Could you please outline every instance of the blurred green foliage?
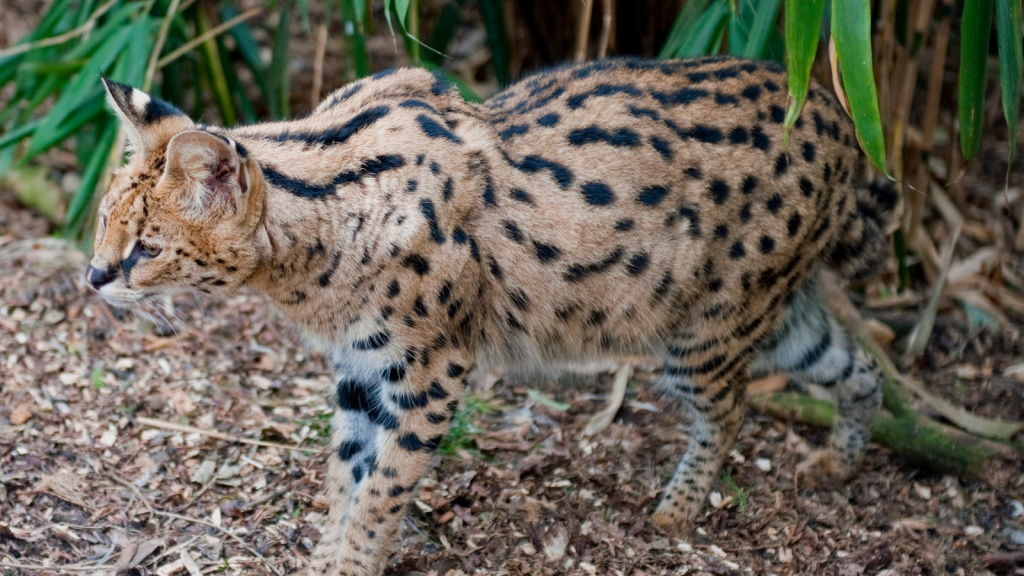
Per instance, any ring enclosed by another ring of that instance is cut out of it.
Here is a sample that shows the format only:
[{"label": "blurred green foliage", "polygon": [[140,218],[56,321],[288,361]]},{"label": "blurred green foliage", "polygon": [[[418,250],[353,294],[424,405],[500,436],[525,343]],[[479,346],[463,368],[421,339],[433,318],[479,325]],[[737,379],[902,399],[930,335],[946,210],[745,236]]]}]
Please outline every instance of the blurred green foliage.
[{"label": "blurred green foliage", "polygon": [[[60,144],[71,141],[83,174],[77,191],[68,202],[62,233],[70,238],[83,236],[95,192],[102,186],[112,166],[122,161],[116,150],[118,130],[114,116],[106,109],[100,75],[142,88],[210,122],[203,103],[213,102],[221,125],[290,118],[290,41],[295,17],[310,35],[310,0],[280,1],[242,13],[228,0],[55,0],[36,28],[15,46],[0,50],[0,89],[13,84],[13,95],[0,111],[0,176]],[[785,0],[722,0],[690,0],[683,3],[659,57],[672,58],[724,53],[785,63],[793,73],[788,81],[792,98],[786,126],[791,127],[806,96],[812,65],[819,53],[819,42],[834,40],[836,59],[861,145],[877,168],[886,171],[885,145],[873,71],[871,3],[866,0]],[[512,53],[501,0],[447,0],[430,31],[420,30],[420,0],[326,0],[324,19],[339,18],[344,31],[344,55],[356,78],[372,73],[367,41],[376,8],[403,43],[412,64],[436,70],[444,64],[446,52],[462,25],[464,10],[475,8],[484,27],[492,74],[500,87],[512,82]],[[960,51],[962,56],[959,105],[961,145],[965,159],[971,159],[979,148],[989,34],[996,20],[1003,105],[1013,143],[1019,114],[1022,69],[1021,10],[1020,0],[965,0]],[[243,85],[240,70],[259,87],[255,102]],[[464,82],[457,82],[467,98],[477,99]],[[259,29],[250,19],[263,14]]]}]

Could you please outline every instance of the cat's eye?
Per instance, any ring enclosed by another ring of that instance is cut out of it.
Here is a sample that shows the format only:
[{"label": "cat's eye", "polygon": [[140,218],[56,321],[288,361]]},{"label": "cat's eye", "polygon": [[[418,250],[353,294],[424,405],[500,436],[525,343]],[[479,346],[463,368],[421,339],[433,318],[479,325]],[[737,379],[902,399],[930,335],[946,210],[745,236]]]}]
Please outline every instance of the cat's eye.
[{"label": "cat's eye", "polygon": [[142,243],[140,244],[142,249],[147,256],[151,257],[155,257],[161,253],[161,249],[148,244]]}]

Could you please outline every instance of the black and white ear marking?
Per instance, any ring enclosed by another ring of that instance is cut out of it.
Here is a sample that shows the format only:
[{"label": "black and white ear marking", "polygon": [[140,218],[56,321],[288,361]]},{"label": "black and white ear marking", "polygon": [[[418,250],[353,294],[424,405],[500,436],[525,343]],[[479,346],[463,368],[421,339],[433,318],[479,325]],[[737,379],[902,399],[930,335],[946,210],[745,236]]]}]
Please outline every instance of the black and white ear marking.
[{"label": "black and white ear marking", "polygon": [[102,80],[106,89],[108,101],[120,119],[128,136],[131,149],[141,151],[149,144],[147,134],[150,128],[164,118],[185,116],[182,112],[172,105],[164,101],[150,96],[144,92],[127,85],[103,77]]}]

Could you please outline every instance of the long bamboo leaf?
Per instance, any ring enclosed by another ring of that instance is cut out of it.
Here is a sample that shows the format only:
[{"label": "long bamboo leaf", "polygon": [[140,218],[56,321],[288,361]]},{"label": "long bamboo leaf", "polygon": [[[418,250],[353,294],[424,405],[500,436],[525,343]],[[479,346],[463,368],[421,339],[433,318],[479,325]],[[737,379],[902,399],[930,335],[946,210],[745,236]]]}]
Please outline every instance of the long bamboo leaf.
[{"label": "long bamboo leaf", "polygon": [[81,185],[72,199],[68,209],[65,224],[65,230],[73,231],[79,228],[95,192],[99,178],[107,162],[117,135],[117,123],[111,119],[105,121],[105,126],[90,159],[83,173]]},{"label": "long bamboo leaf", "polygon": [[46,149],[44,142],[49,142],[52,134],[57,131],[58,126],[79,106],[86,100],[102,90],[99,80],[100,73],[106,71],[128,42],[132,35],[138,28],[140,21],[130,26],[126,26],[114,32],[106,42],[96,50],[89,61],[89,65],[61,90],[61,94],[54,106],[44,118],[43,123],[35,132],[22,162],[26,161]]},{"label": "long bamboo leaf", "polygon": [[811,68],[816,55],[826,0],[786,0],[785,9],[786,20],[785,30],[786,61],[788,73],[788,85],[791,98],[784,124],[784,139],[788,139],[788,134],[794,125],[804,104],[809,86]]},{"label": "long bamboo leaf", "polygon": [[725,30],[730,12],[729,5],[726,0],[715,0],[697,19],[691,33],[687,35],[672,56],[678,58],[692,57],[718,53],[717,49]]},{"label": "long bamboo leaf", "polygon": [[271,60],[269,71],[269,80],[273,89],[273,97],[277,100],[278,119],[290,117],[288,53],[290,10],[285,4],[282,9],[273,41]]},{"label": "long bamboo leaf", "polygon": [[743,57],[765,59],[769,57],[768,48],[773,33],[776,29],[775,25],[782,0],[763,0],[756,4],[756,9],[746,43],[745,48],[742,53]]},{"label": "long bamboo leaf", "polygon": [[488,47],[491,53],[492,67],[499,86],[503,87],[511,83],[510,59],[509,46],[504,19],[504,13],[501,0],[480,0],[478,7],[485,26]]},{"label": "long bamboo leaf", "polygon": [[958,99],[961,150],[965,161],[972,161],[980,147],[982,128],[988,51],[993,10],[993,0],[965,0],[961,28],[960,65]]},{"label": "long bamboo leaf", "polygon": [[845,91],[848,99],[858,138],[863,149],[874,165],[883,172],[887,172],[882,129],[872,65],[871,42],[871,19],[870,4],[861,0],[833,0],[831,26]]},{"label": "long bamboo leaf", "polygon": [[1009,155],[1009,163],[1011,167],[1016,153],[1016,136],[1019,123],[1019,112],[1021,97],[1021,84],[1024,73],[1024,42],[1022,42],[1022,6],[1020,0],[995,0],[995,10],[1000,66],[1000,80],[1004,113],[1008,125]]},{"label": "long bamboo leaf", "polygon": [[699,15],[704,13],[712,0],[692,0],[684,4],[677,17],[668,38],[659,54],[659,58],[664,59],[675,57],[683,43],[691,36]]}]

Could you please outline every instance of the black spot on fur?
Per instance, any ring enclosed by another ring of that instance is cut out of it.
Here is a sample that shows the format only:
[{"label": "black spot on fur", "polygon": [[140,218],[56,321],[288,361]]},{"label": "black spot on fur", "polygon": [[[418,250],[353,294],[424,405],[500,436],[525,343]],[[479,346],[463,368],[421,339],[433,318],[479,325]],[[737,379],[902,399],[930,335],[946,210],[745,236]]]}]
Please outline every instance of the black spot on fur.
[{"label": "black spot on fur", "polygon": [[503,220],[502,223],[504,228],[504,232],[507,237],[518,244],[522,244],[524,240],[524,235],[516,224],[509,220]]},{"label": "black spot on fur", "polygon": [[[799,186],[803,195],[810,198],[814,191],[814,187],[810,180],[805,177],[801,177],[799,181]],[[825,167],[828,168],[828,166]]]},{"label": "black spot on fur", "polygon": [[422,214],[427,220],[430,229],[431,239],[438,244],[443,244],[447,239],[439,227],[435,208],[433,202],[428,198],[422,198],[420,201],[420,210]]},{"label": "black spot on fur", "polygon": [[802,219],[801,215],[796,211],[789,219],[787,224],[788,234],[791,237],[795,235],[799,230],[801,225]]},{"label": "black spot on fur", "polygon": [[716,204],[720,205],[726,202],[729,196],[729,187],[727,183],[721,180],[716,179],[711,181],[708,190],[710,195]]},{"label": "black spot on fur", "polygon": [[537,123],[542,126],[546,127],[550,127],[554,126],[559,122],[560,118],[557,113],[549,113],[544,115],[537,119]]},{"label": "black spot on fur", "polygon": [[740,96],[747,99],[751,101],[756,101],[760,98],[762,91],[761,87],[755,84],[751,84],[746,87],[740,92]]},{"label": "black spot on fur", "polygon": [[689,104],[705,98],[709,96],[709,92],[702,89],[686,87],[674,92],[667,92],[651,91],[651,96],[664,106],[673,106]]},{"label": "black spot on fur", "polygon": [[735,241],[730,250],[730,257],[734,259],[738,259],[744,257],[746,254],[742,241]]},{"label": "black spot on fur", "polygon": [[417,296],[414,302],[413,309],[414,313],[421,317],[427,317],[429,313],[424,303],[421,295],[417,295]]},{"label": "black spot on fur", "polygon": [[374,334],[362,340],[359,340],[353,343],[353,348],[356,350],[376,350],[388,345],[391,335],[387,331],[383,331]]},{"label": "black spot on fur", "polygon": [[417,121],[423,131],[428,137],[436,139],[441,138],[446,139],[456,144],[462,144],[462,140],[447,128],[434,120],[425,114],[421,114],[417,116]]},{"label": "black spot on fur", "polygon": [[816,156],[816,149],[813,143],[809,142],[804,142],[802,146],[802,150],[803,156],[806,161],[810,163],[814,163]]},{"label": "black spot on fur", "polygon": [[757,187],[758,181],[756,177],[747,175],[749,176],[745,177],[741,187],[743,194],[750,194]]},{"label": "black spot on fur", "polygon": [[761,236],[759,249],[762,254],[769,254],[774,250],[775,246],[775,240],[767,235]]},{"label": "black spot on fur", "polygon": [[560,249],[553,245],[546,244],[535,241],[532,242],[538,259],[543,263],[548,263],[559,258],[561,254]]},{"label": "black spot on fur", "polygon": [[443,283],[441,288],[439,289],[437,297],[440,304],[446,304],[450,298],[452,293],[452,284],[447,281]]},{"label": "black spot on fur", "polygon": [[767,152],[771,146],[771,139],[765,134],[760,126],[755,126],[751,132],[752,144],[757,149]]},{"label": "black spot on fur", "polygon": [[649,256],[645,253],[637,253],[630,258],[626,266],[628,274],[635,276],[641,274],[647,267],[649,263]]},{"label": "black spot on fur", "polygon": [[392,299],[400,293],[400,286],[397,280],[393,279],[389,284],[387,291],[387,296]]},{"label": "black spot on fur", "polygon": [[775,165],[775,171],[774,173],[776,177],[780,177],[786,173],[790,164],[788,154],[782,153],[777,157]]},{"label": "black spot on fur", "polygon": [[614,147],[635,147],[640,145],[640,136],[635,132],[626,128],[620,128],[614,131],[607,131],[596,125],[592,125],[585,128],[573,130],[568,134],[567,139],[570,145],[579,146],[588,144],[604,142]]},{"label": "black spot on fur", "polygon": [[410,268],[420,276],[423,276],[429,273],[430,267],[429,262],[424,258],[421,255],[412,253],[403,258],[402,263],[403,266]]},{"label": "black spot on fur", "polygon": [[566,281],[571,282],[578,282],[592,274],[602,272],[621,260],[624,254],[623,247],[616,247],[616,249],[604,259],[598,262],[586,264],[580,264],[578,263],[570,264],[563,275]]},{"label": "black spot on fur", "polygon": [[525,124],[519,124],[510,126],[498,132],[498,136],[504,141],[507,141],[512,138],[519,135],[526,134],[529,130],[529,126]]},{"label": "black spot on fur", "polygon": [[339,458],[343,461],[348,461],[365,448],[363,443],[358,441],[345,441],[340,444],[337,452]]},{"label": "black spot on fur", "polygon": [[566,99],[566,103],[569,108],[574,110],[579,108],[591,97],[605,97],[617,94],[624,94],[635,97],[641,96],[642,92],[633,86],[625,85],[600,84],[589,92],[573,95]]},{"label": "black spot on fur", "polygon": [[746,144],[749,140],[749,134],[746,128],[741,126],[738,126],[729,132],[728,139],[729,143],[737,145]]},{"label": "black spot on fur", "polygon": [[674,154],[669,142],[657,136],[652,135],[649,139],[652,147],[667,161],[671,161]]},{"label": "black spot on fur", "polygon": [[786,112],[785,109],[777,105],[772,105],[770,108],[770,117],[773,123],[780,124],[784,121]]},{"label": "black spot on fur", "polygon": [[600,182],[589,182],[581,185],[581,192],[586,202],[591,205],[600,206],[605,206],[614,202],[614,194],[608,185]]},{"label": "black spot on fur", "polygon": [[716,238],[724,240],[728,238],[729,232],[729,227],[725,224],[720,224],[715,227],[714,233]]},{"label": "black spot on fur", "polygon": [[766,207],[771,214],[776,214],[783,204],[782,197],[778,194],[774,194],[766,203]]},{"label": "black spot on fur", "polygon": [[527,192],[521,189],[517,188],[510,191],[510,197],[518,201],[528,204],[533,204],[533,200]]},{"label": "black spot on fur", "polygon": [[506,161],[515,168],[525,173],[530,174],[536,173],[543,170],[548,170],[560,187],[565,188],[571,185],[574,179],[573,173],[566,167],[562,165],[535,155],[528,155],[519,162],[514,161],[511,157],[505,155]]},{"label": "black spot on fur", "polygon": [[635,223],[632,219],[625,219],[616,222],[614,229],[617,231],[622,232],[633,230]]},{"label": "black spot on fur", "polygon": [[663,186],[650,186],[641,191],[637,198],[639,202],[647,206],[656,206],[662,202],[668,193],[668,189]]},{"label": "black spot on fur", "polygon": [[629,105],[628,109],[629,109],[630,114],[637,118],[646,117],[656,121],[660,119],[659,113],[653,109],[645,108],[638,107],[633,105]]}]

